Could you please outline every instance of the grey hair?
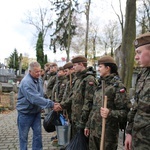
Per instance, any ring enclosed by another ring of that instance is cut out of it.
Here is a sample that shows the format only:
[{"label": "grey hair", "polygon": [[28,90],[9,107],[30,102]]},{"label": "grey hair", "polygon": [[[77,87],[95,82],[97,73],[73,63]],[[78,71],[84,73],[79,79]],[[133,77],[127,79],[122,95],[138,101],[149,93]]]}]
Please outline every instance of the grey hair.
[{"label": "grey hair", "polygon": [[29,70],[33,70],[35,66],[36,67],[41,67],[41,66],[38,62],[34,61],[35,62],[31,62],[29,65],[28,71]]}]

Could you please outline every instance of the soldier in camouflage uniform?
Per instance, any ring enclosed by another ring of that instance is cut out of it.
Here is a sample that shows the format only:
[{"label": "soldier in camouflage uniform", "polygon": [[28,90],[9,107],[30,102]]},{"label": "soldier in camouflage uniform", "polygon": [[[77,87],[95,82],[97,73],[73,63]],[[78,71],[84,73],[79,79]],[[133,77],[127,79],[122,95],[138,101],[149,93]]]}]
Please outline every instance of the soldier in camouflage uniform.
[{"label": "soldier in camouflage uniform", "polygon": [[141,71],[137,77],[137,79],[135,87],[135,96],[133,100],[132,98],[132,107],[128,115],[128,125],[126,131],[125,149],[128,150],[150,150],[150,32],[143,34],[136,38],[134,45],[135,47],[135,59],[141,67]]},{"label": "soldier in camouflage uniform", "polygon": [[43,85],[44,95],[45,95],[47,88],[47,84],[48,80],[50,77],[50,62],[49,62],[45,64],[44,67],[44,72],[45,70],[43,77],[42,76],[43,81]]},{"label": "soldier in camouflage uniform", "polygon": [[50,77],[47,84],[46,96],[51,99],[52,95],[52,91],[56,81],[58,67],[56,63],[51,63],[50,66]]},{"label": "soldier in camouflage uniform", "polygon": [[[74,73],[73,63],[69,62],[67,62],[63,67],[66,74],[67,80],[66,87],[64,92],[62,101],[64,101],[62,102],[66,101],[72,88],[72,84],[75,77],[75,71]],[[69,118],[70,123],[71,121],[71,107],[69,108],[68,106],[67,110],[63,110],[64,112],[64,116],[65,114],[68,120]]]},{"label": "soldier in camouflage uniform", "polygon": [[49,73],[50,69],[49,71],[50,67],[50,62],[46,63],[44,66],[44,70],[45,72],[43,78],[42,77],[43,81],[50,79],[49,78]]},{"label": "soldier in camouflage uniform", "polygon": [[63,96],[66,86],[67,79],[65,75],[64,68],[63,67],[59,67],[57,74],[57,76],[55,84],[52,91],[52,100],[59,103],[62,101]]},{"label": "soldier in camouflage uniform", "polygon": [[76,134],[78,130],[82,130],[80,131],[84,132],[85,125],[88,119],[89,114],[92,107],[93,100],[93,96],[96,85],[96,80],[94,76],[90,74],[87,73],[87,58],[83,57],[85,56],[77,56],[72,59],[73,67],[75,70],[76,76],[72,84],[72,89],[70,93],[69,92],[69,96],[66,101],[61,103],[62,108],[63,108],[67,109],[71,104],[71,108],[72,112],[71,114],[72,126],[72,137]]},{"label": "soldier in camouflage uniform", "polygon": [[[127,102],[126,88],[125,87],[121,81],[118,75],[117,68],[117,66],[113,58],[109,56],[104,56],[98,60],[98,70],[100,74],[99,84],[98,85],[96,90],[95,91],[93,101],[93,106],[89,116],[88,122],[86,123],[86,127],[84,131],[85,135],[90,137],[89,138],[89,149],[92,150],[99,150],[100,148],[100,143],[102,127],[102,117],[107,119],[106,120],[105,141],[105,145],[104,149],[107,150],[117,150],[118,143],[119,127],[119,123],[122,119],[126,118],[127,114],[126,104]],[[103,108],[103,101],[102,99],[103,95],[107,95],[107,108]],[[105,87],[103,88],[106,90],[103,90],[102,83],[102,79],[105,83]]]}]

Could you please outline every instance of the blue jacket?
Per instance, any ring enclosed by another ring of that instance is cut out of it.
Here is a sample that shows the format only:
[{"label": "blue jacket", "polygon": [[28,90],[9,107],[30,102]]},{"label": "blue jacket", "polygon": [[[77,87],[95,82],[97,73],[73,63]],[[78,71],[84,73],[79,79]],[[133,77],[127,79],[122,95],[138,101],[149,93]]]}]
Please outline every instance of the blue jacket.
[{"label": "blue jacket", "polygon": [[51,108],[54,106],[54,102],[48,99],[44,98],[43,87],[42,80],[40,78],[38,79],[33,78],[30,74],[27,74],[22,80],[20,84],[18,94],[17,103],[16,107],[19,112],[24,113],[38,113],[42,110],[41,109],[52,107]]}]

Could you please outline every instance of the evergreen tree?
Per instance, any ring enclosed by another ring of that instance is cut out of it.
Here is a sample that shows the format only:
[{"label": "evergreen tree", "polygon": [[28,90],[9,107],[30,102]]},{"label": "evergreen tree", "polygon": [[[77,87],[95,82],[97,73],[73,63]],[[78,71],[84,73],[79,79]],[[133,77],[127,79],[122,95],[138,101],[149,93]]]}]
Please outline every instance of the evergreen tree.
[{"label": "evergreen tree", "polygon": [[39,32],[38,39],[36,45],[36,54],[37,60],[40,64],[43,69],[44,66],[44,54],[43,50],[44,52],[43,47],[43,36],[42,32]]},{"label": "evergreen tree", "polygon": [[19,68],[19,58],[18,53],[16,48],[15,48],[13,53],[10,55],[9,59],[9,63],[8,64],[9,68],[12,68],[16,70],[16,72]]},{"label": "evergreen tree", "polygon": [[75,12],[78,5],[78,4],[77,0],[63,1],[65,0],[55,0],[51,1],[51,2],[54,7],[55,7],[54,9],[58,17],[56,21],[56,27],[54,32],[51,36],[50,50],[51,49],[53,49],[54,52],[56,52],[58,47],[61,50],[66,50],[67,58],[67,62],[69,59],[70,49],[71,41],[74,34],[75,36],[75,28],[76,30],[75,19],[76,17]]}]

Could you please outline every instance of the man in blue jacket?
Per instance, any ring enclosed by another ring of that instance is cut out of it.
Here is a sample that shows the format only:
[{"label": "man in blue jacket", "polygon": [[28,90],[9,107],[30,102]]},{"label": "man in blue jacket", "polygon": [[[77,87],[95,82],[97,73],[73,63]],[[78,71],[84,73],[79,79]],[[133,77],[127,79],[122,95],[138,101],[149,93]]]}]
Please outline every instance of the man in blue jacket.
[{"label": "man in blue jacket", "polygon": [[55,111],[60,111],[61,109],[61,107],[59,103],[55,103],[49,99],[44,98],[43,87],[42,80],[40,76],[41,71],[41,67],[39,63],[37,62],[31,62],[29,66],[29,72],[22,80],[19,87],[18,97],[17,106],[16,106],[18,113],[18,117],[17,119],[19,134],[20,150],[27,150],[28,138],[28,134],[31,127],[33,131],[32,148],[32,150],[42,150],[42,140],[41,121],[41,109],[50,108],[51,108]]}]

